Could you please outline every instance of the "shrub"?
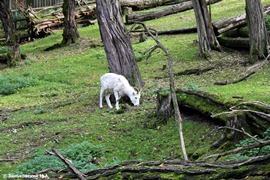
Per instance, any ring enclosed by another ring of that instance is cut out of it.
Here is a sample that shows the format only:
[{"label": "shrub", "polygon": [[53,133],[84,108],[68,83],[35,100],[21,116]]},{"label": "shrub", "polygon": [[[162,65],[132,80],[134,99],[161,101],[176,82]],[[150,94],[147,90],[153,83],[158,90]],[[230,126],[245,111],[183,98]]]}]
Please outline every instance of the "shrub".
[{"label": "shrub", "polygon": [[36,85],[38,81],[35,79],[28,77],[10,76],[3,76],[1,77],[0,78],[0,94],[3,95],[8,95],[16,93],[19,89],[27,87]]},{"label": "shrub", "polygon": [[[84,141],[84,142],[77,144],[72,144],[68,147],[67,148],[59,149],[59,153],[63,155],[65,158],[69,159],[76,168],[82,172],[85,172],[96,168],[96,164],[91,163],[91,159],[101,157],[103,153],[102,148],[102,146],[98,145],[94,145],[88,142]],[[54,168],[59,169],[66,168],[66,166],[58,157],[54,156],[46,155],[40,153],[33,159],[31,159],[23,163],[17,167],[16,174],[29,174],[50,168]]]}]

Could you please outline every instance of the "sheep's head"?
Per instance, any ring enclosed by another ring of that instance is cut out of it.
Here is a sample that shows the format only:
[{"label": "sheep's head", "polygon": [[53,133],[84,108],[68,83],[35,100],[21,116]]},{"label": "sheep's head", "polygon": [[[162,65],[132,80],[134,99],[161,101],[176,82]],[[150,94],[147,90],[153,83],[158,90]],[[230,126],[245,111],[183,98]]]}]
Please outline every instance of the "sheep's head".
[{"label": "sheep's head", "polygon": [[133,89],[135,90],[130,97],[131,102],[135,105],[133,106],[139,106],[140,102],[139,103],[140,97],[141,93],[140,95],[140,90],[136,88]]}]

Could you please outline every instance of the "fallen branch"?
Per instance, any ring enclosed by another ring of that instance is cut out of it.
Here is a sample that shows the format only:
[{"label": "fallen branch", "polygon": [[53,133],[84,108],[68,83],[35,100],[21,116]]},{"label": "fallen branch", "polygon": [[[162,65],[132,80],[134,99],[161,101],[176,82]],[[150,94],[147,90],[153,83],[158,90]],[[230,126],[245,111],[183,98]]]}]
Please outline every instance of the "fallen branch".
[{"label": "fallen branch", "polygon": [[260,117],[261,117],[265,119],[269,122],[270,122],[270,114],[267,114],[259,111],[251,110],[247,110],[243,109],[245,110],[235,110],[224,112],[218,113],[211,116],[213,118],[215,117],[224,115],[229,114],[237,114],[245,112],[250,112],[256,114]]},{"label": "fallen branch", "polygon": [[84,178],[85,175],[76,169],[71,162],[62,156],[57,150],[53,148],[52,150],[54,154],[55,153],[56,156],[59,157],[60,160],[66,164],[71,172],[75,175],[81,180],[86,180],[85,176]]},{"label": "fallen branch", "polygon": [[217,161],[220,157],[235,153],[237,153],[241,151],[255,148],[260,148],[265,146],[270,145],[270,140],[269,140],[267,141],[266,141],[254,144],[248,146],[244,146],[236,148],[232,150],[221,153],[211,155],[204,158],[203,161],[204,161],[211,158],[216,158]]},{"label": "fallen branch", "polygon": [[[170,88],[172,100],[173,105],[174,109],[175,120],[178,124],[178,129],[180,141],[180,145],[182,150],[184,160],[187,161],[188,161],[187,153],[186,152],[183,134],[182,127],[182,123],[183,121],[180,112],[177,100],[176,91],[175,93],[174,77],[173,60],[172,56],[168,50],[163,46],[157,38],[157,32],[155,37],[151,31],[158,32],[154,30],[147,28],[147,27],[144,23],[140,22],[135,23],[143,27],[146,32],[151,36],[156,43],[156,45],[153,49],[159,48],[165,53],[168,58],[168,71],[170,83]],[[133,28],[135,27],[134,25]]]},{"label": "fallen branch", "polygon": [[269,55],[265,58],[266,59],[253,65],[247,68],[246,72],[255,72],[259,69],[262,68],[262,67],[270,62],[269,59],[269,57],[270,55]]},{"label": "fallen branch", "polygon": [[251,106],[264,111],[270,112],[270,105],[267,104],[259,101],[254,101],[250,102],[243,102],[234,106],[231,107],[230,110],[235,110],[235,108],[236,108],[243,105],[247,106]]},{"label": "fallen branch", "polygon": [[256,138],[245,131],[244,128],[241,128],[241,130],[239,129],[234,128],[225,126],[226,127],[220,127],[217,129],[228,129],[240,132],[241,133],[242,133],[252,139],[258,143],[262,143],[262,141],[260,141]]},{"label": "fallen branch", "polygon": [[191,28],[175,29],[173,30],[159,31],[158,32],[159,35],[164,35],[179,34],[194,33],[198,32],[197,31],[197,27],[191,27]]},{"label": "fallen branch", "polygon": [[210,66],[210,67],[203,68],[201,69],[197,68],[193,69],[188,69],[181,72],[175,73],[175,76],[186,75],[190,75],[194,74],[199,75],[205,73],[203,72],[207,72],[214,69],[215,68],[214,66]]},{"label": "fallen branch", "polygon": [[217,82],[213,83],[216,85],[224,85],[233,84],[243,81],[247,79],[255,73],[256,72],[252,72],[243,77],[237,80],[231,81]]}]

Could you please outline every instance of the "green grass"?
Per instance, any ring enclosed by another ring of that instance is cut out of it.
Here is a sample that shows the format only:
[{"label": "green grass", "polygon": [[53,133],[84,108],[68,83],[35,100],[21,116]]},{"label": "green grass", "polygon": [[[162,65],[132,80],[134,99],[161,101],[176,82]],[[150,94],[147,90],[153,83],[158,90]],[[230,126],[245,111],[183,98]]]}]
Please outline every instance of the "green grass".
[{"label": "green grass", "polygon": [[[14,88],[14,92],[8,95],[2,95],[0,99],[1,118],[0,158],[20,158],[21,161],[0,164],[0,174],[14,173],[22,163],[29,162],[40,155],[35,154],[36,151],[43,153],[53,147],[60,149],[68,148],[71,144],[79,144],[83,142],[88,142],[94,145],[101,145],[104,152],[98,159],[101,167],[130,159],[153,160],[182,158],[179,141],[177,126],[172,119],[165,125],[153,126],[155,119],[154,115],[156,99],[156,90],[160,88],[169,88],[166,70],[162,70],[163,66],[167,64],[167,59],[161,50],[155,51],[147,62],[141,53],[154,45],[154,41],[150,39],[142,43],[137,43],[139,39],[132,39],[133,46],[141,73],[145,83],[142,96],[142,102],[141,106],[118,112],[108,109],[106,105],[103,109],[98,109],[99,93],[99,77],[109,70],[97,25],[78,29],[82,40],[75,44],[50,51],[44,50],[62,41],[62,32],[60,31],[44,39],[39,39],[21,46],[21,52],[27,55],[27,59],[13,68],[6,68],[0,71],[0,80],[11,76],[14,84],[21,84]],[[160,36],[159,39],[170,51],[175,60],[174,64],[175,72],[180,72],[187,69],[207,67],[214,64],[219,68],[199,76],[193,75],[176,77],[176,88],[194,88],[218,95],[225,102],[233,100],[232,96],[238,95],[244,97],[244,101],[261,101],[269,103],[270,88],[269,83],[269,65],[260,70],[247,80],[237,84],[222,86],[216,86],[213,82],[231,79],[236,79],[242,76],[246,68],[242,65],[248,55],[238,52],[219,52],[213,53],[209,61],[198,57],[198,45],[193,45],[193,41],[197,39],[197,34],[188,34],[185,35]],[[209,150],[212,143],[220,137],[220,132],[208,124],[187,119],[184,123],[184,133],[188,155],[192,159],[215,153]],[[146,24],[159,30],[189,27],[195,26],[194,11],[190,10],[183,13],[177,14],[146,22]],[[212,6],[213,19],[219,19],[223,17],[229,17],[244,13],[243,2],[235,0],[228,0]],[[268,0],[262,2],[270,4]]]}]

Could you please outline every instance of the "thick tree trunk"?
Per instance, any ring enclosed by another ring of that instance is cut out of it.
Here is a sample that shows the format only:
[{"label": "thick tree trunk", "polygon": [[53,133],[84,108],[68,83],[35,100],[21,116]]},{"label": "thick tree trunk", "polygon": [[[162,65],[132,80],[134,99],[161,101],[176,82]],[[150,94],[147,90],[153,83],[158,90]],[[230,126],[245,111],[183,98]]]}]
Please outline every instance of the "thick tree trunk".
[{"label": "thick tree trunk", "polygon": [[18,37],[16,33],[15,26],[14,22],[13,21],[12,13],[9,8],[8,4],[8,0],[4,0],[0,1],[0,9],[1,9],[0,13],[0,17],[5,34],[6,44],[10,53],[10,55],[8,61],[9,64],[13,61],[19,60],[20,58],[20,48],[18,42]]},{"label": "thick tree trunk", "polygon": [[75,0],[64,0],[63,5],[64,22],[64,26],[63,35],[62,45],[67,45],[73,43],[75,43],[79,37],[79,34],[77,30],[75,18],[75,12],[74,14],[75,8]]},{"label": "thick tree trunk", "polygon": [[268,37],[264,19],[263,18],[263,10],[262,5],[260,0],[246,0],[246,8],[247,22],[249,30],[249,34],[250,40],[249,38],[250,44],[250,62],[253,63],[258,60],[260,59],[264,59],[269,54],[268,47]]},{"label": "thick tree trunk", "polygon": [[[136,13],[132,14],[126,16],[126,23],[129,24],[140,21],[144,21],[158,18],[169,15],[181,12],[192,9],[193,7],[192,3],[191,1],[187,1],[185,2],[169,6],[164,8],[149,12]],[[211,1],[207,0],[207,3],[216,3],[222,1],[220,0],[213,0]]]},{"label": "thick tree trunk", "polygon": [[206,57],[209,50],[219,50],[220,48],[220,46],[215,35],[211,21],[210,16],[207,9],[207,5],[205,0],[192,0],[192,2],[194,9],[196,20],[197,28],[199,43],[199,50],[200,48],[199,56],[204,57]]},{"label": "thick tree trunk", "polygon": [[120,7],[119,0],[98,0],[97,3],[97,17],[99,25],[101,36],[104,46],[106,53],[109,66],[111,72],[123,75],[127,78],[132,85],[136,85],[140,88],[143,87],[143,83],[138,67],[134,58],[134,54],[129,37],[127,35],[126,31],[120,11]]}]

